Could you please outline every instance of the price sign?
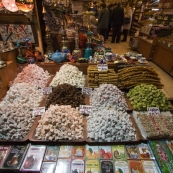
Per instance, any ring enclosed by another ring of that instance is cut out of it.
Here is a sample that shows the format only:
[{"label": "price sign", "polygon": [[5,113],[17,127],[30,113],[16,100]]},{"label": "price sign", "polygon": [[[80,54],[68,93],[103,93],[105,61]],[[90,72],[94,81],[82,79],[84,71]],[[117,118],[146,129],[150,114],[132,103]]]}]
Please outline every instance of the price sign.
[{"label": "price sign", "polygon": [[47,95],[51,93],[52,93],[52,87],[44,87],[46,88],[42,88],[42,90],[43,94]]},{"label": "price sign", "polygon": [[91,95],[92,91],[92,88],[84,87],[82,89],[82,94],[89,95]]},{"label": "price sign", "polygon": [[80,113],[83,114],[90,114],[92,109],[92,106],[88,105],[80,105],[79,110]]},{"label": "price sign", "polygon": [[159,115],[160,113],[160,111],[158,107],[149,107],[148,110],[148,115]]},{"label": "price sign", "polygon": [[98,71],[108,71],[108,65],[106,64],[98,64],[97,67],[98,67]]},{"label": "price sign", "polygon": [[33,110],[32,115],[35,116],[42,115],[45,111],[45,107],[35,107],[37,108],[33,108]]}]

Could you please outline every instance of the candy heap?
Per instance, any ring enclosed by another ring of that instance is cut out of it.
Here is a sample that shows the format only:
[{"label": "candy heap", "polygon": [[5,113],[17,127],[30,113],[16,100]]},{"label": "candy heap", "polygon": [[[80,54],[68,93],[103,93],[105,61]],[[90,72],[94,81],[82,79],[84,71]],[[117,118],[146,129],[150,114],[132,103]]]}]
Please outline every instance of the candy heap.
[{"label": "candy heap", "polygon": [[56,73],[56,76],[55,76],[50,84],[50,86],[55,87],[58,85],[66,83],[69,84],[78,88],[80,88],[84,87],[85,83],[85,77],[81,71],[76,67],[72,65],[66,64],[65,64],[60,68],[59,72]]},{"label": "candy heap", "polygon": [[83,117],[79,112],[77,109],[73,108],[70,106],[65,106],[51,105],[47,111],[42,115],[38,125],[36,129],[35,138],[41,140],[51,140],[49,141],[56,140],[79,140],[83,138],[83,133],[84,129],[83,128],[84,126],[83,121]]},{"label": "candy heap", "polygon": [[43,70],[44,69],[34,64],[30,64],[24,68],[21,73],[18,74],[13,83],[13,85],[17,84],[18,83],[26,83],[37,86],[38,87],[45,87],[48,82],[48,81],[50,78],[50,76],[48,72]]}]

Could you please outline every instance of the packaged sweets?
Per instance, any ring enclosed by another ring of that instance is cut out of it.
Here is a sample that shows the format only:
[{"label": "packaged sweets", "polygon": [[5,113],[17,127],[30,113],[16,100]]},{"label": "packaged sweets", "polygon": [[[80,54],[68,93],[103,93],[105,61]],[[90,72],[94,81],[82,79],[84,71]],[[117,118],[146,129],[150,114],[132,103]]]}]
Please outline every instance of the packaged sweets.
[{"label": "packaged sweets", "polygon": [[164,173],[173,172],[173,158],[172,154],[169,149],[165,141],[149,141],[149,143],[154,154],[156,160],[162,173]]},{"label": "packaged sweets", "polygon": [[29,147],[29,143],[28,145],[14,145],[12,146],[10,151],[3,165],[3,169],[11,171],[9,170],[12,170],[18,171],[19,170],[25,156],[28,148]]},{"label": "packaged sweets", "polygon": [[63,145],[61,146],[60,147],[58,158],[70,158],[71,157],[72,147],[73,146]]},{"label": "packaged sweets", "polygon": [[167,145],[170,150],[173,156],[173,141],[166,141]]},{"label": "packaged sweets", "polygon": [[98,160],[86,160],[86,162],[85,173],[92,173],[90,172],[95,173],[100,173],[99,162]]},{"label": "packaged sweets", "polygon": [[85,171],[85,161],[82,159],[73,159],[71,163],[71,173],[84,173]]},{"label": "packaged sweets", "polygon": [[42,162],[46,148],[46,146],[44,145],[30,145],[30,146],[25,157],[21,167],[20,170],[22,172],[40,172]]},{"label": "packaged sweets", "polygon": [[125,146],[123,145],[115,145],[113,146],[112,147],[112,151],[113,159],[116,160],[126,160],[126,155]]},{"label": "packaged sweets", "polygon": [[99,151],[98,146],[94,146],[86,145],[86,158],[89,159],[98,159],[98,155]]},{"label": "packaged sweets", "polygon": [[73,146],[72,149],[72,157],[85,157],[85,146]]},{"label": "packaged sweets", "polygon": [[113,161],[109,160],[100,160],[100,167],[101,173],[114,173],[113,165]]},{"label": "packaged sweets", "polygon": [[130,172],[127,161],[123,160],[118,160],[114,162],[115,169],[115,173],[130,173]]},{"label": "packaged sweets", "polygon": [[158,167],[157,168],[157,163],[155,161],[149,160],[143,160],[142,163],[143,168],[144,172],[145,173],[160,173],[160,171]]},{"label": "packaged sweets", "polygon": [[54,173],[56,164],[56,162],[43,162],[42,165],[40,173]]},{"label": "packaged sweets", "polygon": [[133,173],[144,173],[142,166],[142,165],[141,161],[137,160],[130,160],[128,161],[130,172]]},{"label": "packaged sweets", "polygon": [[55,173],[70,173],[70,171],[71,159],[58,159],[55,171]]},{"label": "packaged sweets", "polygon": [[59,149],[61,147],[57,146],[47,146],[46,151],[44,158],[44,161],[47,161],[54,162],[52,161],[56,162],[58,157]]},{"label": "packaged sweets", "polygon": [[9,151],[11,147],[10,145],[0,145],[0,168],[1,168]]},{"label": "packaged sweets", "polygon": [[112,153],[111,146],[99,146],[99,158],[102,159],[112,159]]},{"label": "packaged sweets", "polygon": [[127,145],[125,146],[126,150],[127,158],[130,159],[139,159],[139,154],[138,153],[137,146],[135,145]]},{"label": "packaged sweets", "polygon": [[152,154],[152,152],[151,152],[149,147],[148,144],[142,143],[137,145],[139,152],[140,158],[143,159],[154,159],[154,156]]}]

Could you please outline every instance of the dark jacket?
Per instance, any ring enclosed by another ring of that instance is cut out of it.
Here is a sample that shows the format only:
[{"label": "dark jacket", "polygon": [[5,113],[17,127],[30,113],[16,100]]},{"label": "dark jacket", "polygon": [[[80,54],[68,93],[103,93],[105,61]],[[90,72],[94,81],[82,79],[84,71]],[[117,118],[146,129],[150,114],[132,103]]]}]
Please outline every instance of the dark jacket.
[{"label": "dark jacket", "polygon": [[111,20],[112,18],[112,22],[113,26],[117,26],[118,25],[122,26],[124,23],[124,12],[123,8],[120,7],[120,5],[117,5],[113,10]]},{"label": "dark jacket", "polygon": [[103,9],[102,8],[99,12],[98,19],[98,29],[107,29],[108,28],[109,16],[109,12],[107,8]]}]

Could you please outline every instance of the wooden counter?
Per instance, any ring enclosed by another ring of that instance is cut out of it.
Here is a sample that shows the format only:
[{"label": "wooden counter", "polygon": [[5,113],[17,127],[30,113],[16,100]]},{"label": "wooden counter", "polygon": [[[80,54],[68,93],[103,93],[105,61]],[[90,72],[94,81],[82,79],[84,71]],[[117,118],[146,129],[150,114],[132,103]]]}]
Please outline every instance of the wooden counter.
[{"label": "wooden counter", "polygon": [[158,43],[156,46],[154,55],[152,60],[160,67],[164,70],[170,75],[173,76],[173,50],[172,50],[167,47],[163,45]]}]

